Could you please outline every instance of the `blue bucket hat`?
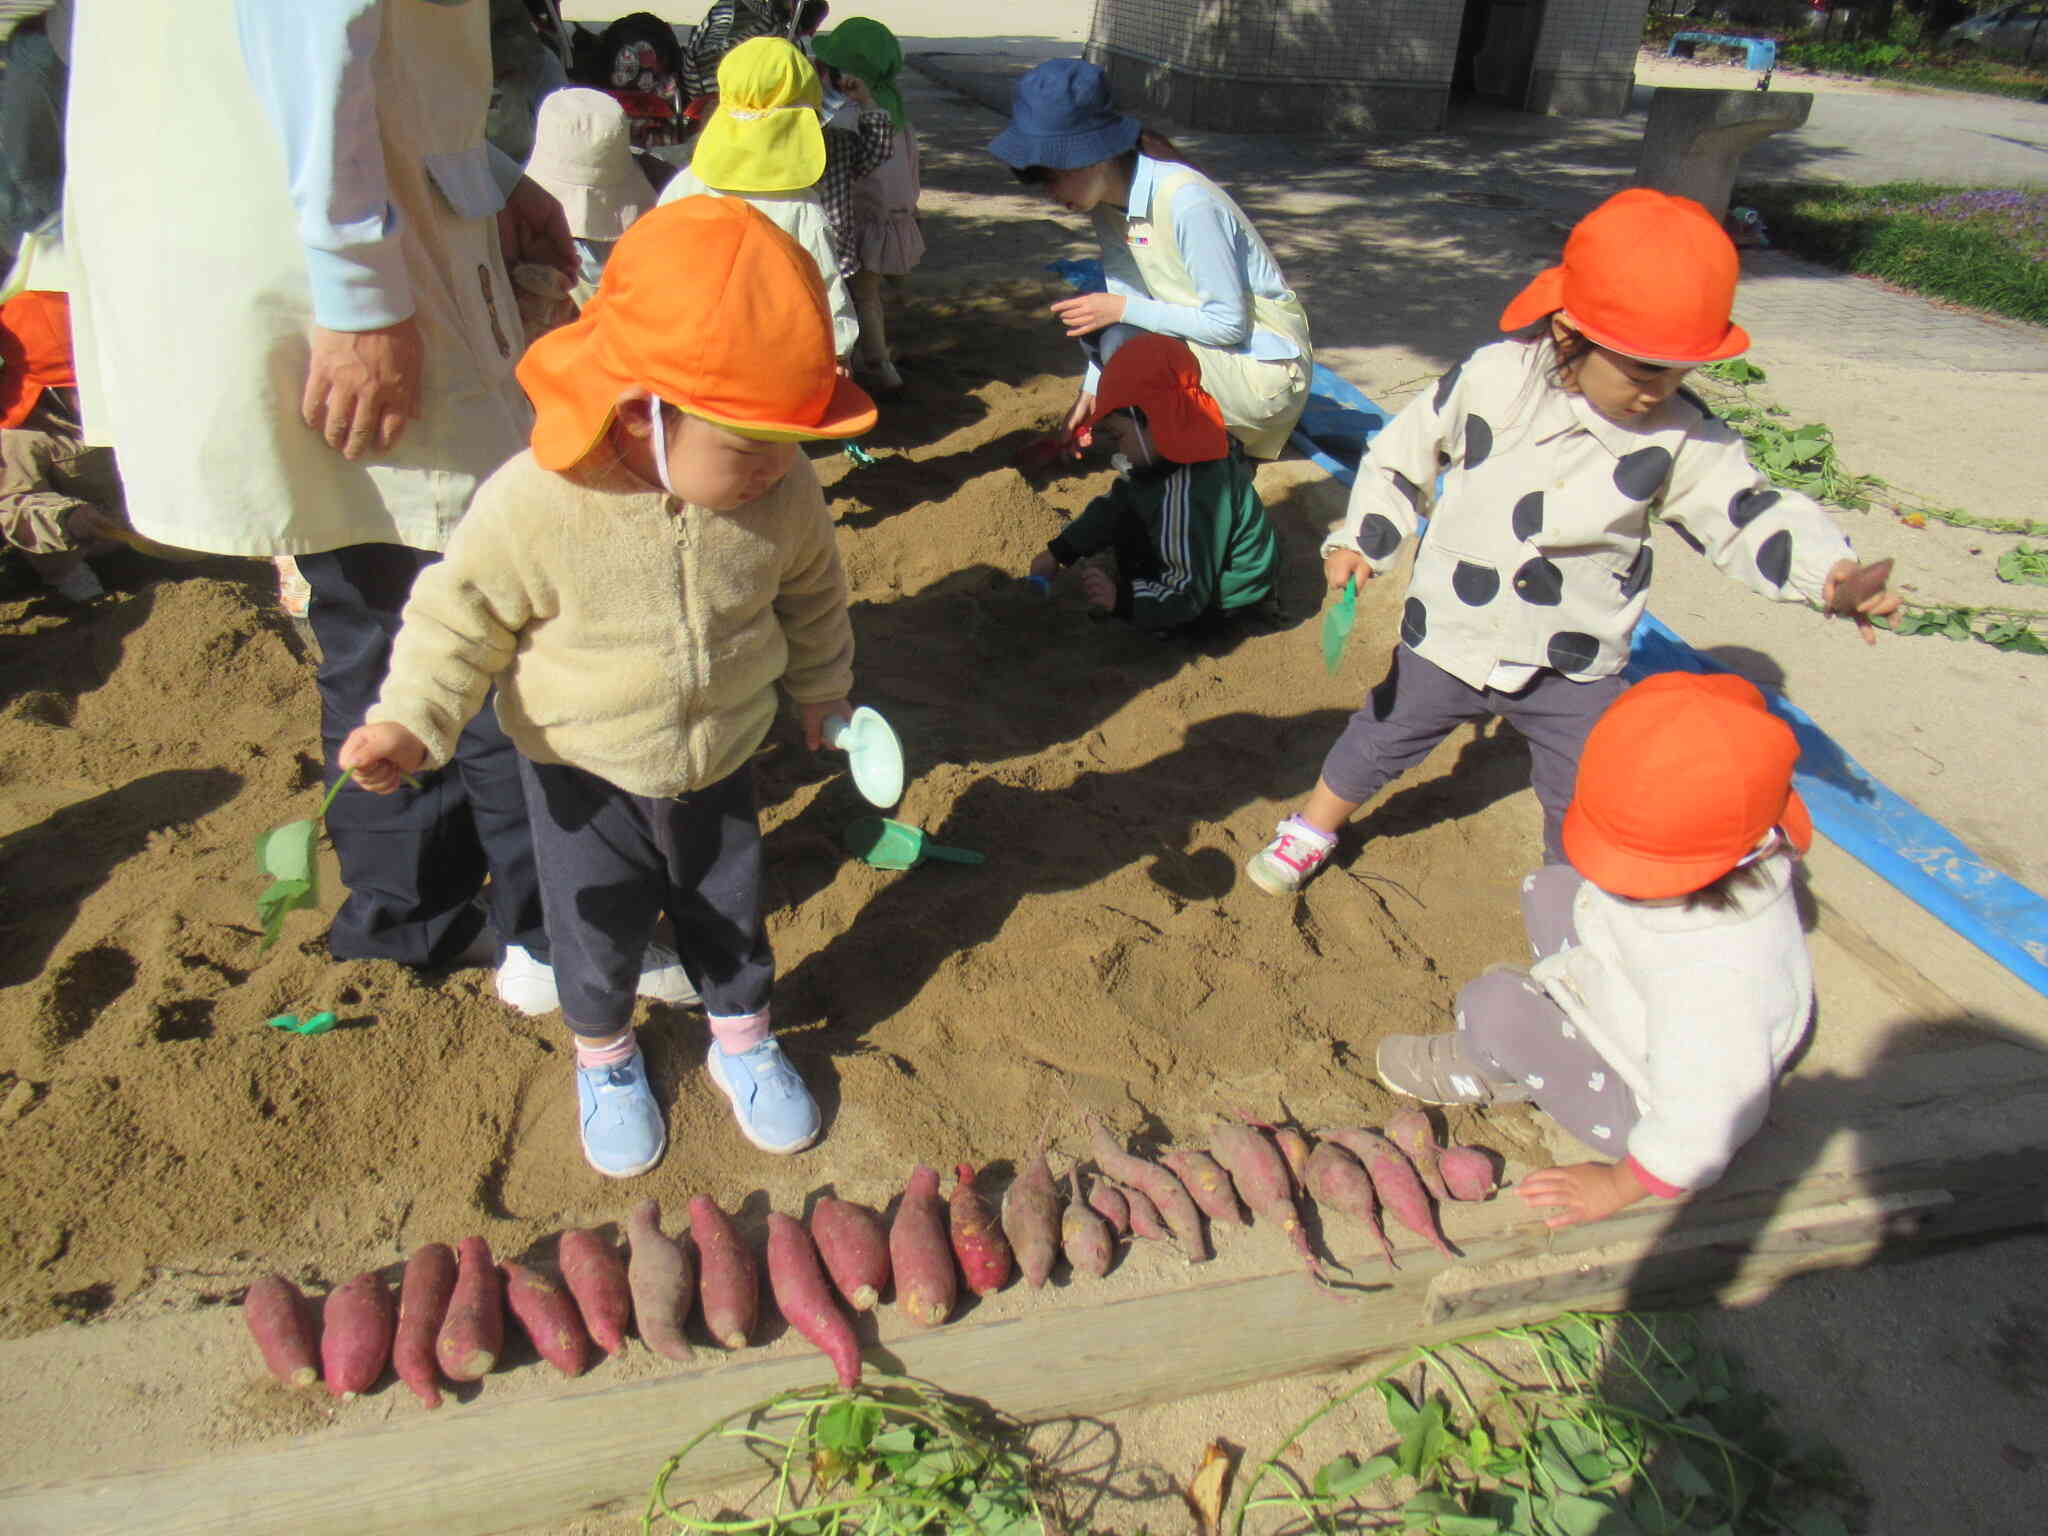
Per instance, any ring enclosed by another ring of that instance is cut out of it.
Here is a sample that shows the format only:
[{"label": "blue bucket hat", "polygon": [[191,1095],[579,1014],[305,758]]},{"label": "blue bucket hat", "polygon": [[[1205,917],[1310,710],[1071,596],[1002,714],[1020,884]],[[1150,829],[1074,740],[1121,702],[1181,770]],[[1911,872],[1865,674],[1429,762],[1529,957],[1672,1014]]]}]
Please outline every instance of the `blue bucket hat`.
[{"label": "blue bucket hat", "polygon": [[989,145],[990,152],[1016,170],[1035,165],[1057,170],[1077,169],[1107,160],[1134,147],[1141,133],[1140,120],[1117,112],[1108,78],[1098,66],[1081,58],[1048,60],[1027,72],[1014,87],[1011,122]]}]

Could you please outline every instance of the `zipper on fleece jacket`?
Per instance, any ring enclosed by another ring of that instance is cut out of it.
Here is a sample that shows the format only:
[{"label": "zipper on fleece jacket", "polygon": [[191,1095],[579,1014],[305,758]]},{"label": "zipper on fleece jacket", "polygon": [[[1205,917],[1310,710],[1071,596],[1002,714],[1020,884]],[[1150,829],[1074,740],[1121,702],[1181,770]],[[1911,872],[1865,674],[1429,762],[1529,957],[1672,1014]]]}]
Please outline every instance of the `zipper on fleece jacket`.
[{"label": "zipper on fleece jacket", "polygon": [[701,642],[702,627],[693,612],[693,584],[685,579],[694,535],[680,502],[677,511],[670,514],[674,528],[675,584],[679,620],[678,663],[681,685],[678,706],[678,718],[690,791],[701,787],[702,766],[693,742],[692,729],[699,713],[698,702],[709,678],[704,672],[704,648]]}]

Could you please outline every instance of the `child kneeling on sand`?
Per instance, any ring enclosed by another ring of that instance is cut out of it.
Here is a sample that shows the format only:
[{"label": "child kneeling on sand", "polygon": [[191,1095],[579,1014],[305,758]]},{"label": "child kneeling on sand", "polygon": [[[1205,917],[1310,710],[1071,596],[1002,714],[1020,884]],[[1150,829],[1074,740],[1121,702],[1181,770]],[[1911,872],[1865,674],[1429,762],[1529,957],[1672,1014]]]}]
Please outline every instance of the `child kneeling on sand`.
[{"label": "child kneeling on sand", "polygon": [[537,415],[530,445],[480,487],[443,560],[422,574],[408,602],[381,697],[338,756],[367,788],[388,793],[403,772],[448,762],[460,731],[496,682],[498,716],[519,750],[561,1007],[572,1032],[583,1152],[597,1172],[621,1178],[651,1169],[665,1150],[666,1127],[630,1024],[641,957],[662,910],[710,1017],[709,1071],[755,1146],[785,1154],[810,1145],[820,1129],[817,1106],[769,1032],[773,961],[762,915],[760,842],[750,761],[773,720],[779,678],[799,707],[807,741],[816,748],[828,718],[850,714],[853,643],[833,529],[801,439],[851,437],[873,426],[873,402],[837,374],[822,279],[803,249],[744,201],[693,197],[643,215],[621,238],[582,317],[536,341],[517,368]]},{"label": "child kneeling on sand", "polygon": [[1562,836],[1568,864],[1551,864],[1523,881],[1522,908],[1535,963],[1529,971],[1493,967],[1460,991],[1454,1031],[1434,1036],[1390,1035],[1378,1048],[1378,1075],[1388,1088],[1440,1105],[1531,1099],[1579,1141],[1616,1159],[1546,1167],[1520,1181],[1521,1196],[1558,1227],[1602,1219],[1649,1194],[1669,1198],[1712,1184],[1764,1121],[1776,1078],[1805,1035],[1813,1005],[1813,974],[1794,895],[1795,860],[1811,845],[1812,824],[1790,781],[1798,743],[1749,682],[1733,676],[1665,673],[1635,684],[1604,713],[1587,738]]},{"label": "child kneeling on sand", "polygon": [[1203,388],[1198,363],[1185,342],[1140,332],[1117,349],[1103,369],[1092,416],[1083,428],[1102,420],[1129,468],[1032,561],[1031,576],[1048,583],[1058,569],[1105,548],[1115,551],[1117,576],[1090,565],[1080,578],[1087,602],[1150,631],[1174,630],[1214,615],[1235,613],[1265,602],[1273,593],[1279,562],[1278,539],[1253,483],[1253,465],[1232,449],[1220,407]]}]

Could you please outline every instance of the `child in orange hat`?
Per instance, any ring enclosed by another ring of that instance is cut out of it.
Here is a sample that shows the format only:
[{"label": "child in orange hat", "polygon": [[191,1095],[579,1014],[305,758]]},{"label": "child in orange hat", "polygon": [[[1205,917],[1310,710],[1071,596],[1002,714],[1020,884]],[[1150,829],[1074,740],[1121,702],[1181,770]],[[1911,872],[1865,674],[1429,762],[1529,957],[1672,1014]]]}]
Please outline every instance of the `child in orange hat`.
[{"label": "child in orange hat", "polygon": [[1088,603],[1153,632],[1173,631],[1210,616],[1239,612],[1263,602],[1273,593],[1279,561],[1278,539],[1253,482],[1251,464],[1233,452],[1220,408],[1202,386],[1199,364],[1185,342],[1140,332],[1115,351],[1104,368],[1089,428],[1102,421],[1128,467],[1106,494],[1090,503],[1031,563],[1030,577],[1047,586],[1059,569],[1100,550],[1114,550],[1117,575],[1089,565],[1080,574]]},{"label": "child in orange hat", "polygon": [[1390,1035],[1378,1047],[1378,1074],[1388,1088],[1440,1105],[1531,1099],[1580,1142],[1614,1160],[1547,1167],[1520,1181],[1521,1196],[1555,1227],[1601,1219],[1649,1194],[1669,1198],[1710,1185],[1764,1121],[1775,1080],[1805,1036],[1813,1005],[1813,977],[1794,891],[1795,861],[1811,845],[1811,822],[1791,782],[1799,745],[1751,683],[1729,674],[1664,673],[1629,688],[1590,730],[1562,833],[1568,863],[1548,866],[1523,882],[1522,909],[1536,963],[1527,971],[1496,966],[1465,986],[1456,1000],[1456,1030],[1435,1036]]},{"label": "child in orange hat", "polygon": [[1852,550],[1828,514],[1806,496],[1772,487],[1750,461],[1741,438],[1679,387],[1690,368],[1743,352],[1749,337],[1730,320],[1739,258],[1720,225],[1698,203],[1639,187],[1612,196],[1573,228],[1560,265],[1544,271],[1508,306],[1499,323],[1508,338],[1483,347],[1413,400],[1375,440],[1359,470],[1344,523],[1323,544],[1325,578],[1333,591],[1389,570],[1425,515],[1431,521],[1415,557],[1392,666],[1327,755],[1311,798],[1245,866],[1253,883],[1274,894],[1294,894],[1327,861],[1343,823],[1385,784],[1424,757],[1459,724],[1501,717],[1528,739],[1547,859],[1560,858],[1560,830],[1585,734],[1615,696],[1650,583],[1652,511],[1731,577],[1763,596],[1852,615],[1868,640],[1871,618],[1898,610],[1899,598],[1881,589],[1862,597]]},{"label": "child in orange hat", "polygon": [[775,716],[778,680],[794,700],[814,749],[830,717],[849,715],[853,644],[833,527],[801,439],[854,437],[874,424],[873,402],[835,371],[830,319],[819,273],[802,248],[743,200],[695,197],[654,209],[625,231],[581,317],[534,342],[517,369],[537,413],[530,446],[480,487],[444,558],[413,587],[380,699],[338,756],[367,788],[387,793],[404,773],[448,763],[461,730],[496,685],[496,713],[520,751],[559,1005],[573,1033],[582,1148],[597,1172],[623,1178],[655,1166],[667,1135],[631,1025],[640,959],[663,911],[710,1020],[708,1068],[753,1144],[783,1154],[809,1146],[820,1130],[817,1106],[769,1031],[773,964],[760,903],[761,854],[750,761]]}]

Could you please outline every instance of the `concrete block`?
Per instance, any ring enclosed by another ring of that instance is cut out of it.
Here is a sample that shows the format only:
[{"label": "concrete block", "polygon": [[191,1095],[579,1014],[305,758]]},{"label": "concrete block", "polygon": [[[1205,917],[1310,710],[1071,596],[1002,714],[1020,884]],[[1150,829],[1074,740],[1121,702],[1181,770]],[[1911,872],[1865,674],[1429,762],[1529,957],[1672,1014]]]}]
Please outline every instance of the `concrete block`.
[{"label": "concrete block", "polygon": [[1719,220],[1727,213],[1739,161],[1748,148],[1771,134],[1804,125],[1812,105],[1812,93],[1658,87],[1651,99],[1635,183],[1699,201]]}]

